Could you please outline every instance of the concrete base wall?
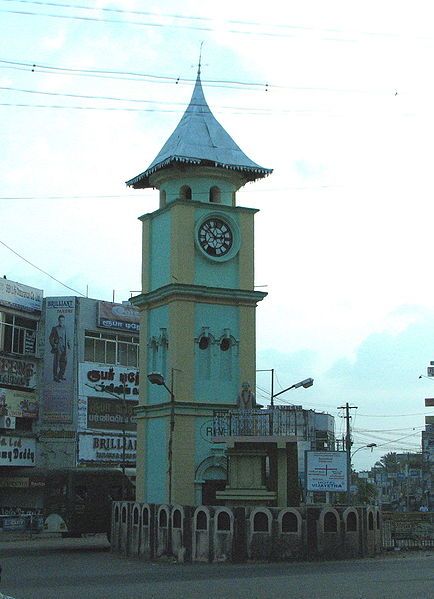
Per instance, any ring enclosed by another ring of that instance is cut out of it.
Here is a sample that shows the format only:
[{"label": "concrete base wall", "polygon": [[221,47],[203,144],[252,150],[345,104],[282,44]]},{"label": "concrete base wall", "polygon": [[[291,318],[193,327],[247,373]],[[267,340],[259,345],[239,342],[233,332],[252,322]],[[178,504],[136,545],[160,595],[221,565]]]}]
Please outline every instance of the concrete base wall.
[{"label": "concrete base wall", "polygon": [[202,506],[197,507],[142,504],[134,502],[113,502],[111,539],[112,551],[145,560],[150,560],[170,556],[181,562],[185,561],[210,562],[260,560],[344,559],[374,555],[381,551],[382,519],[376,508],[357,507],[341,508],[307,506],[295,508],[239,507],[235,508]]}]

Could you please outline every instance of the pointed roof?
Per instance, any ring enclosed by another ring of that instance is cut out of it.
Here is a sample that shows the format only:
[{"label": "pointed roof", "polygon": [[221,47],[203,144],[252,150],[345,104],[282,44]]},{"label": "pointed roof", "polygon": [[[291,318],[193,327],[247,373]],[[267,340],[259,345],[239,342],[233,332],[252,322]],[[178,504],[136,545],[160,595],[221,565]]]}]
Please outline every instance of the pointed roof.
[{"label": "pointed roof", "polygon": [[154,173],[177,162],[199,165],[204,165],[235,170],[242,173],[247,182],[264,177],[271,173],[272,169],[263,168],[248,158],[216,119],[212,113],[205,99],[201,84],[199,68],[195,86],[190,103],[179,123],[147,170],[125,183],[129,186],[135,188],[143,188],[152,187],[148,178]]}]

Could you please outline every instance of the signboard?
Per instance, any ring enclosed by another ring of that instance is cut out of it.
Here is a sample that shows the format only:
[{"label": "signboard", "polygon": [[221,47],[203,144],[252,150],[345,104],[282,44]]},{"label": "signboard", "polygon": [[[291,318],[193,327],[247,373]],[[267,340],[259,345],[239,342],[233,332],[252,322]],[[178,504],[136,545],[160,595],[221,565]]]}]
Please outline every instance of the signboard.
[{"label": "signboard", "polygon": [[113,394],[122,399],[125,391],[125,399],[138,399],[139,395],[139,373],[138,369],[122,367],[123,366],[109,366],[101,364],[89,363],[81,363],[79,366],[79,396],[86,396],[90,395],[108,398],[113,398]]},{"label": "signboard", "polygon": [[434,416],[425,416],[425,424],[428,425],[434,425]]},{"label": "signboard", "polygon": [[12,417],[23,417],[37,419],[39,412],[39,404],[35,393],[2,388],[0,388],[0,415]]},{"label": "signboard", "polygon": [[346,452],[328,452],[306,451],[306,465],[307,491],[322,491],[347,492],[347,457]]},{"label": "signboard", "polygon": [[119,330],[123,330],[138,333],[140,328],[140,312],[134,307],[128,303],[120,304],[101,301],[98,304],[98,327],[107,328]]},{"label": "signboard", "polygon": [[425,407],[434,407],[434,398],[425,398]]},{"label": "signboard", "polygon": [[125,402],[125,407],[123,402],[115,399],[108,399],[97,397],[89,397],[87,401],[87,429],[117,430],[136,431],[136,426],[135,417],[133,411],[134,406],[138,405],[138,401],[131,401]]},{"label": "signboard", "polygon": [[17,477],[19,476],[14,477],[2,476],[0,479],[0,488],[38,488],[45,487],[45,478],[41,476],[32,477]]},{"label": "signboard", "polygon": [[13,436],[0,435],[0,466],[8,466],[12,467],[19,466],[35,466],[36,442],[34,438],[23,437],[12,435]]},{"label": "signboard", "polygon": [[43,291],[38,289],[21,284],[7,279],[1,278],[0,281],[0,305],[1,305],[29,312],[42,312]]},{"label": "signboard", "polygon": [[431,366],[427,367],[427,376],[430,377],[434,376],[434,366]]},{"label": "signboard", "polygon": [[30,389],[34,389],[36,385],[36,363],[30,360],[0,356],[0,385],[8,385],[21,387]]},{"label": "signboard", "polygon": [[72,422],[72,411],[74,387],[73,371],[74,353],[75,319],[75,298],[71,297],[47,298],[45,308],[45,340],[44,363],[44,392],[43,401],[44,407],[43,420],[53,422]]},{"label": "signboard", "polygon": [[[123,443],[124,439],[123,435],[114,434],[80,433],[78,447],[78,461],[82,464],[92,464],[97,463],[114,464],[118,465],[123,463]],[[136,460],[136,452],[137,444],[136,435],[125,436],[125,465],[131,466],[135,466]]]}]

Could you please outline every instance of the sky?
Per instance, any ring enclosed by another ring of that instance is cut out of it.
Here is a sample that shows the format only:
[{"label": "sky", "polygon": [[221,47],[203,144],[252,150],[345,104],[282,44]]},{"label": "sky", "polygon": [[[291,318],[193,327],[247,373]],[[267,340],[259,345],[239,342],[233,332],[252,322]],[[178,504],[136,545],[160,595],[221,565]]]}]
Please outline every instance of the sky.
[{"label": "sky", "polygon": [[[189,1],[90,0],[49,2],[0,0],[0,275],[44,290],[44,296],[86,294],[99,299],[123,301],[140,290],[141,234],[139,216],[158,208],[158,191],[128,189],[124,182],[147,168],[177,124],[191,98],[202,41],[202,82],[207,101],[217,119],[252,160],[275,171],[269,178],[245,186],[237,195],[238,204],[257,208],[255,238],[255,285],[269,296],[257,308],[257,369],[275,369],[275,392],[309,376],[316,381],[310,389],[294,389],[281,396],[284,401],[334,414],[339,438],[343,431],[342,406],[351,403],[355,469],[369,468],[388,451],[418,451],[424,420],[424,398],[434,396],[433,379],[419,378],[433,357],[434,303],[430,265],[433,214],[432,141],[434,137],[432,59],[433,54],[432,3],[417,0],[410,6],[402,1],[309,0],[284,4],[277,0],[204,3]],[[257,400],[265,404],[270,393],[270,371],[257,377]],[[372,452],[364,445],[378,443]]]}]

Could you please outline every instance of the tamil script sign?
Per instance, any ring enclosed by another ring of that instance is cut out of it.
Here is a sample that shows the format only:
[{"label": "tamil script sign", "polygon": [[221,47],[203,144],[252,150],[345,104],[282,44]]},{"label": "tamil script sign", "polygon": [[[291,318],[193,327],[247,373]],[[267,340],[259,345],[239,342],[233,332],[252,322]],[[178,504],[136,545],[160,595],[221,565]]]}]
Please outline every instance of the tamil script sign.
[{"label": "tamil script sign", "polygon": [[138,310],[128,303],[120,304],[101,301],[98,304],[98,327],[122,330],[138,333],[140,326],[140,314]]},{"label": "tamil script sign", "polygon": [[91,429],[136,431],[136,423],[133,409],[138,404],[138,400],[125,402],[114,399],[108,399],[97,397],[89,397],[87,409],[87,428]]},{"label": "tamil script sign", "polygon": [[43,295],[43,291],[38,289],[34,288],[6,279],[0,278],[0,304],[9,307],[30,312],[41,312],[42,308]]},{"label": "tamil script sign", "polygon": [[87,396],[91,395],[101,397],[110,398],[114,395],[123,398],[125,390],[125,399],[138,399],[139,393],[139,372],[137,368],[128,368],[120,366],[109,366],[101,364],[91,363],[81,363],[79,366],[79,396]]},{"label": "tamil script sign", "polygon": [[318,492],[320,491],[347,492],[347,457],[346,452],[332,452],[306,451],[306,466],[307,490]]},{"label": "tamil script sign", "polygon": [[29,438],[17,436],[12,436],[0,435],[0,466],[8,466],[12,467],[17,466],[35,466],[36,442],[34,438]]}]

